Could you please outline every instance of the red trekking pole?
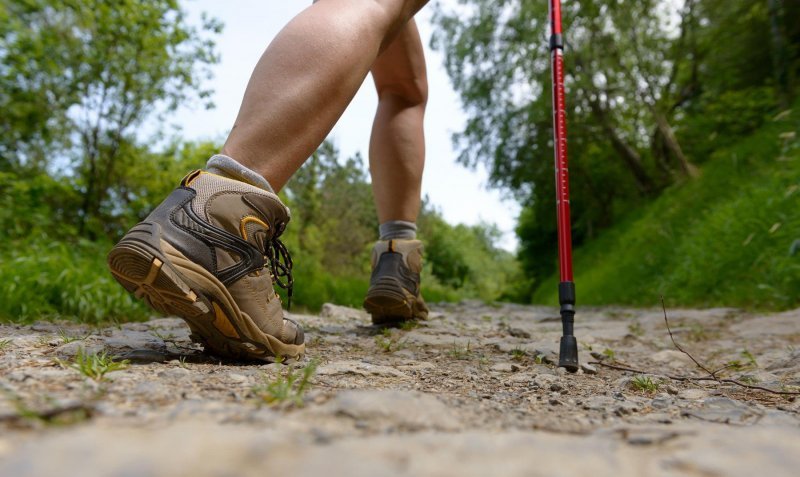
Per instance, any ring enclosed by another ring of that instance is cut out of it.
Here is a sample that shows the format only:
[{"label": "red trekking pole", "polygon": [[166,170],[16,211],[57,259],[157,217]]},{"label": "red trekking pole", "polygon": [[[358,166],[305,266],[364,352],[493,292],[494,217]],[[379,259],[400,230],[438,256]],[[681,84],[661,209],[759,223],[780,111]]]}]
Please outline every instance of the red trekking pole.
[{"label": "red trekking pole", "polygon": [[561,19],[561,0],[550,0],[550,22],[551,26],[550,47],[552,67],[552,86],[555,166],[559,264],[560,273],[559,294],[560,312],[562,321],[563,333],[560,343],[559,366],[573,372],[578,371],[578,356],[577,341],[573,333],[575,309],[575,289],[572,270],[572,252],[566,133],[566,110],[564,84],[563,41]]}]

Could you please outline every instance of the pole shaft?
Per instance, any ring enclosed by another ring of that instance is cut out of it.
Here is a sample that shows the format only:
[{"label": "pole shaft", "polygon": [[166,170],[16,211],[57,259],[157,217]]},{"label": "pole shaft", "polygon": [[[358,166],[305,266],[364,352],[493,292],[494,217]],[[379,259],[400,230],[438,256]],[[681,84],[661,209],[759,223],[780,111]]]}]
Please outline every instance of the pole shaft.
[{"label": "pole shaft", "polygon": [[572,259],[572,247],[570,217],[569,182],[567,150],[566,107],[564,83],[563,44],[562,36],[560,0],[550,0],[551,34],[551,59],[553,110],[554,144],[558,241],[560,280],[564,282],[573,282]]}]

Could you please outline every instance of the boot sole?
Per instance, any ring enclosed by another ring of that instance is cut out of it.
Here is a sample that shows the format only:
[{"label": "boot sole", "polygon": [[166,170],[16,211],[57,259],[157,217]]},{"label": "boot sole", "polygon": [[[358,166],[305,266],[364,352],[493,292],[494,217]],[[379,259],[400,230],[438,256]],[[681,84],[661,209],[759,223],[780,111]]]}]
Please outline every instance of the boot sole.
[{"label": "boot sole", "polygon": [[251,319],[242,313],[225,286],[203,267],[191,261],[160,237],[160,227],[156,224],[138,224],[110,252],[108,256],[109,269],[114,277],[123,287],[156,311],[181,318],[189,325],[192,340],[202,344],[207,351],[226,358],[249,360],[253,359],[274,362],[276,357],[298,359],[305,353],[305,344],[295,345],[282,342],[273,336],[263,333]]},{"label": "boot sole", "polygon": [[372,317],[372,323],[379,325],[389,325],[398,324],[406,321],[427,318],[427,312],[419,309],[418,299],[394,280],[385,278],[371,286],[362,306]]}]

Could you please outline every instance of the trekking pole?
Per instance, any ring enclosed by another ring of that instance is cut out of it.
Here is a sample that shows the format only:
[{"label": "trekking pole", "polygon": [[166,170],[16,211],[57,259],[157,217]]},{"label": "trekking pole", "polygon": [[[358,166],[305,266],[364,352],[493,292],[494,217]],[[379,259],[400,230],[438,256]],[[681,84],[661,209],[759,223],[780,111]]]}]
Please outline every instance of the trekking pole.
[{"label": "trekking pole", "polygon": [[563,332],[560,343],[559,366],[573,372],[578,371],[578,356],[577,341],[573,333],[575,309],[575,288],[573,280],[569,190],[568,175],[566,127],[566,112],[564,82],[563,41],[561,19],[561,0],[550,0],[550,22],[551,30],[550,43],[552,79],[555,172],[560,280],[558,291]]}]

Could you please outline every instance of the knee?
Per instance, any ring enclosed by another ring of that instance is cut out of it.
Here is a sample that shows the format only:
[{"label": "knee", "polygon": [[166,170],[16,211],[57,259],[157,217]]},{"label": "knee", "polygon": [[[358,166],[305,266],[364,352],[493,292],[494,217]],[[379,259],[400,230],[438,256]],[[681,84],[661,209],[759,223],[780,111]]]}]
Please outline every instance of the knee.
[{"label": "knee", "polygon": [[398,28],[405,24],[418,10],[428,2],[428,0],[369,0],[365,2],[364,8],[371,10],[369,14],[378,19],[390,29],[394,28]]},{"label": "knee", "polygon": [[426,75],[423,75],[389,79],[376,80],[375,84],[379,102],[390,98],[401,101],[405,106],[410,107],[419,106],[424,107],[428,99],[428,87]]}]

